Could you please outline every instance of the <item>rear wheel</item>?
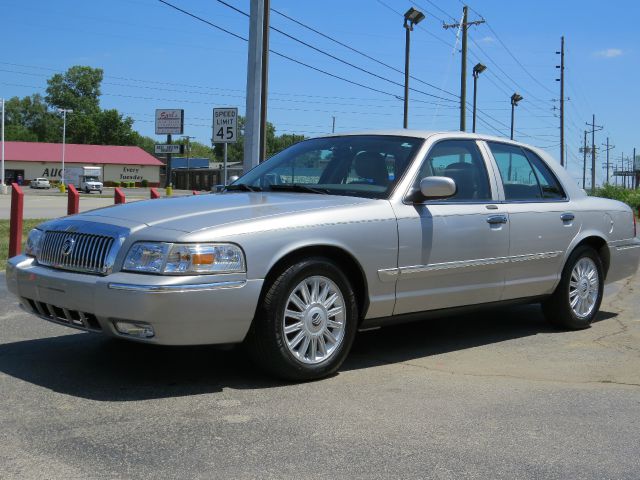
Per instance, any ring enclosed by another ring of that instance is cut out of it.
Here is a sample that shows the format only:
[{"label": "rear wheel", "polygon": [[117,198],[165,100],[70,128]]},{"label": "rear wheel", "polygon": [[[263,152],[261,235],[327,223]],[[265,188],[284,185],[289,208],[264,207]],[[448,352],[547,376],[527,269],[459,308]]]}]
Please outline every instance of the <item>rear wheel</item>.
[{"label": "rear wheel", "polygon": [[572,253],[565,266],[560,282],[552,296],[542,304],[545,317],[551,323],[562,328],[577,329],[587,328],[591,323],[598,312],[602,300],[604,279],[601,259],[593,248],[586,246],[580,246]]},{"label": "rear wheel", "polygon": [[349,351],[356,331],[358,315],[355,293],[348,280],[334,263],[325,258],[310,258],[288,267],[269,285],[247,339],[247,345],[257,364],[276,376],[291,380],[311,380],[321,378],[333,373],[341,366]]}]

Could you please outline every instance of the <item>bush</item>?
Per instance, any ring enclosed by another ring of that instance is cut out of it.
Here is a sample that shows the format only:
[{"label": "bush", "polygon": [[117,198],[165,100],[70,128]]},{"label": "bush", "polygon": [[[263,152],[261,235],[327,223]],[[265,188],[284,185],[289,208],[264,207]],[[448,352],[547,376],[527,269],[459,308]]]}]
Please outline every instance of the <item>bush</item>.
[{"label": "bush", "polygon": [[129,184],[129,188],[135,188],[135,183],[134,181],[130,181]]},{"label": "bush", "polygon": [[636,212],[637,215],[640,209],[640,190],[632,190],[621,187],[608,184],[596,189],[594,196],[617,200],[625,203],[632,207]]},{"label": "bush", "polygon": [[117,181],[114,181],[113,184],[114,187],[119,187],[121,186],[121,182]]},{"label": "bush", "polygon": [[145,188],[147,188],[149,183],[147,179],[143,179],[141,182],[141,186]]}]

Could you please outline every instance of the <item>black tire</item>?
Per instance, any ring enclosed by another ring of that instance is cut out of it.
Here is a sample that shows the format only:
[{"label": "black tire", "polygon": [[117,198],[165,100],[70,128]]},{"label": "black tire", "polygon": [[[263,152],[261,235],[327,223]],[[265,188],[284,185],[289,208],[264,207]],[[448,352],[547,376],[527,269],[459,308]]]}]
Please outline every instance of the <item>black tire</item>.
[{"label": "black tire", "polygon": [[[349,281],[336,264],[330,260],[322,257],[311,257],[287,267],[268,285],[261,299],[251,328],[244,344],[256,364],[270,374],[288,380],[301,381],[316,380],[335,373],[342,364],[348,354],[357,330],[358,314],[356,295]],[[335,284],[342,295],[344,302],[344,334],[341,341],[327,358],[318,363],[313,364],[305,363],[296,357],[289,349],[283,323],[284,313],[290,296],[301,282],[313,276],[325,277]]]},{"label": "black tire", "polygon": [[[551,297],[542,302],[542,307],[544,315],[547,321],[553,325],[560,328],[574,330],[588,328],[597,314],[599,310],[603,295],[604,283],[604,278],[602,262],[599,256],[595,250],[588,246],[584,245],[575,249],[570,256],[566,263],[559,283]],[[592,310],[586,315],[581,317],[576,314],[571,307],[570,302],[570,286],[571,276],[574,269],[578,262],[585,258],[589,258],[595,264],[598,278],[598,283],[597,296]]]}]

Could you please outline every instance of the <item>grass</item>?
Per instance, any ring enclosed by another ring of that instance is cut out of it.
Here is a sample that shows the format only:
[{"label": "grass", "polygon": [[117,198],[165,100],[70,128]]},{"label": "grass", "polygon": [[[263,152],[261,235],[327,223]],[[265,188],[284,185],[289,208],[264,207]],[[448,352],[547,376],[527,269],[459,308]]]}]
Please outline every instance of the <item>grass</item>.
[{"label": "grass", "polygon": [[[3,271],[6,267],[6,262],[8,258],[9,242],[9,231],[10,225],[9,220],[0,220],[0,271]],[[37,225],[45,221],[45,219],[24,219],[23,224],[22,247],[21,251],[24,251],[24,244],[26,241],[29,231]]]}]

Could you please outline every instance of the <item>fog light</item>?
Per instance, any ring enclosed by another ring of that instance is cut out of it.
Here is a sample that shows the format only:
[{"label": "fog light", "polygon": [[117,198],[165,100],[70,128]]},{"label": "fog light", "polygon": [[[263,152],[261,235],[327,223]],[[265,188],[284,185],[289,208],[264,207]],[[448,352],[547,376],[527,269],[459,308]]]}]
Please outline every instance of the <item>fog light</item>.
[{"label": "fog light", "polygon": [[134,323],[125,321],[116,321],[115,326],[117,331],[122,334],[133,336],[141,338],[152,338],[155,334],[153,329],[150,325],[138,324]]}]

